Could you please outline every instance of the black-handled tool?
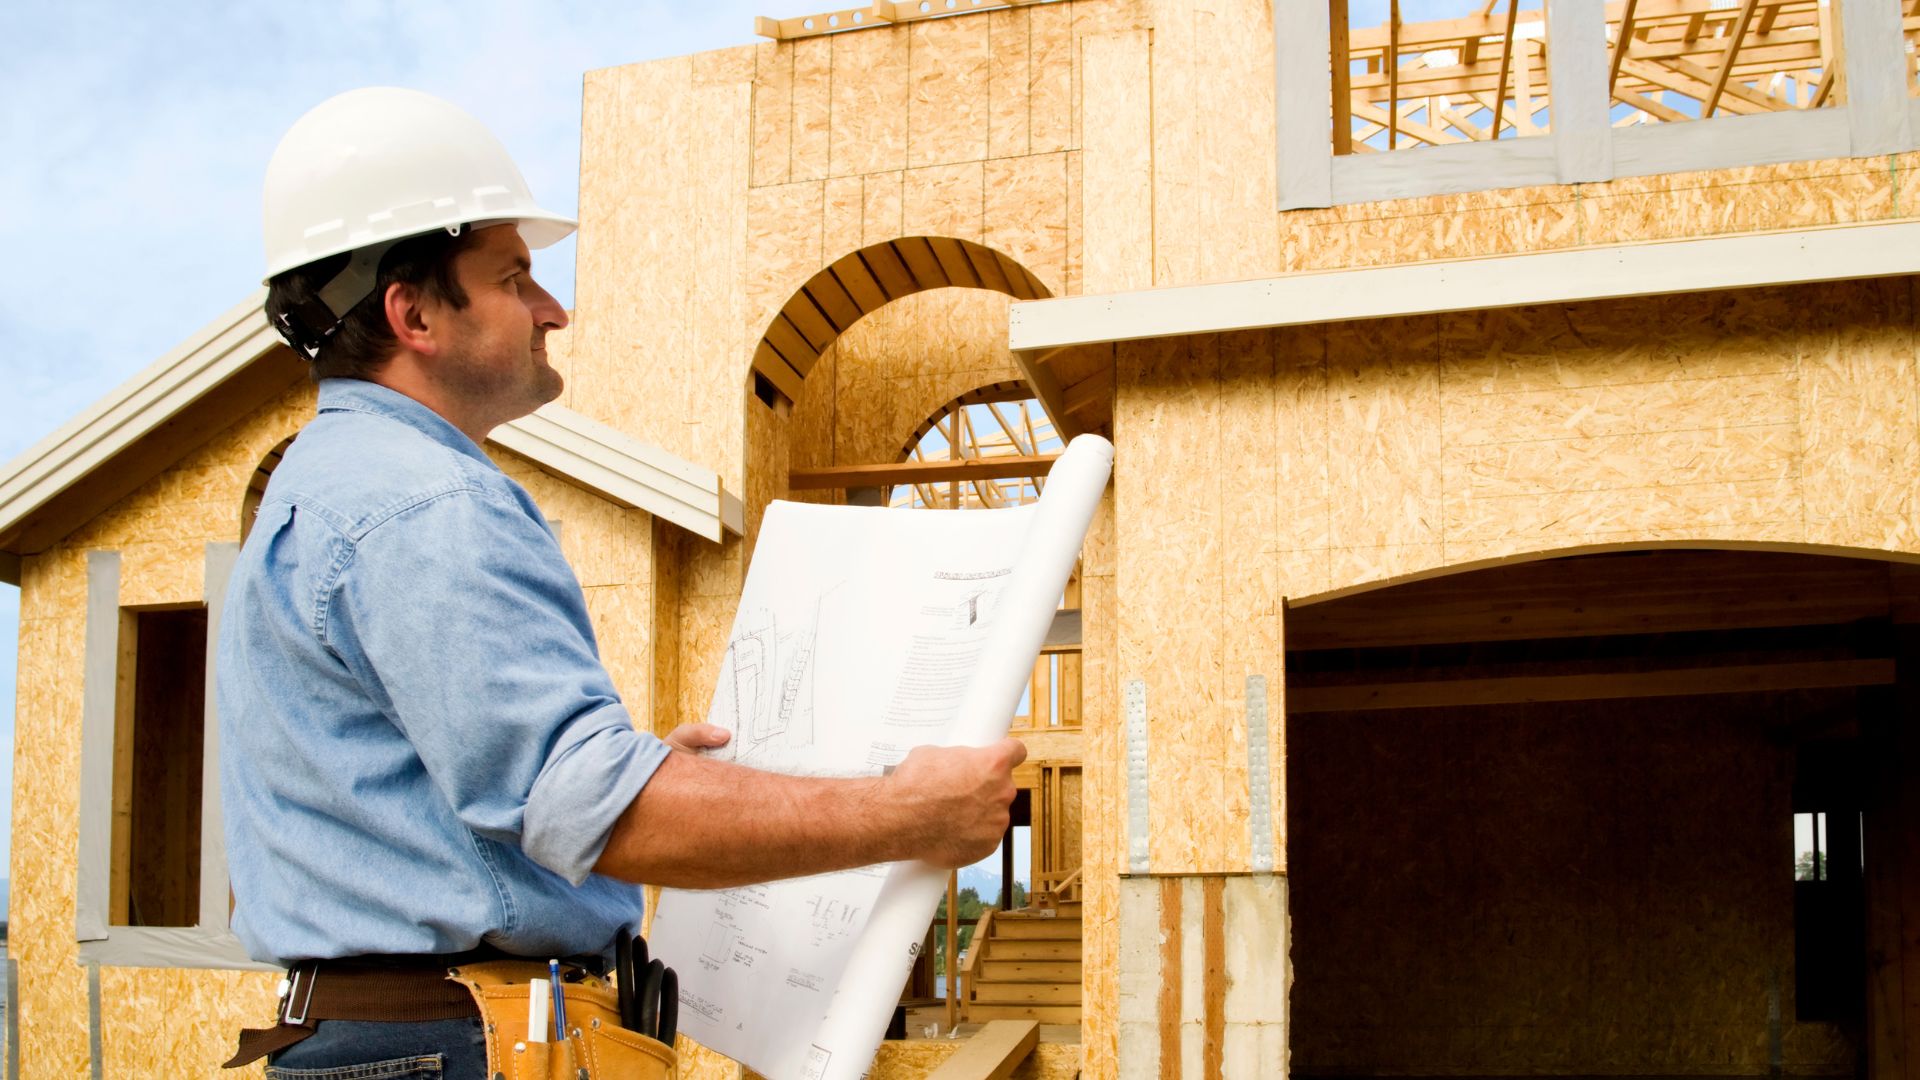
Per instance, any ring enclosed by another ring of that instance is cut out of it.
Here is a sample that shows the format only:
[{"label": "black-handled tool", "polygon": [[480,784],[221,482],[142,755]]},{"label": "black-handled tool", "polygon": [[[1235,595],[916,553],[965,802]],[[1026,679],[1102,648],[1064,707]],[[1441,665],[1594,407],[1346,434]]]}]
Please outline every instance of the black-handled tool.
[{"label": "black-handled tool", "polygon": [[646,974],[639,984],[639,1024],[632,1029],[653,1038],[658,1026],[661,991],[666,969],[662,961],[654,960],[646,966]]},{"label": "black-handled tool", "polygon": [[615,942],[615,964],[614,973],[616,981],[617,1007],[621,1027],[631,1028],[636,998],[634,982],[634,936],[628,928],[622,926],[617,934]]},{"label": "black-handled tool", "polygon": [[673,1045],[677,1029],[678,991],[678,982],[676,973],[670,968],[664,968],[659,996],[657,1023],[657,1040],[669,1046]]}]

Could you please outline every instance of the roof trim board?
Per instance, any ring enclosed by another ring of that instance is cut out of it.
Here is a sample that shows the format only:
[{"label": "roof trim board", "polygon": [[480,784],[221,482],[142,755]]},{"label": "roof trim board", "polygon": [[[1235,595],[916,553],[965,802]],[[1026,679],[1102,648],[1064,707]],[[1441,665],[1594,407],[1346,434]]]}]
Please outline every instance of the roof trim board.
[{"label": "roof trim board", "polygon": [[1015,353],[1033,355],[1068,346],[1273,327],[1546,304],[1920,274],[1920,219],[1802,230],[1607,246],[1288,275],[1271,278],[1017,302],[1009,310],[1009,341]]},{"label": "roof trim board", "polygon": [[738,498],[724,491],[716,473],[691,464],[564,407],[549,404],[532,414],[494,429],[489,441],[530,460],[544,469],[626,507],[644,510],[717,543],[727,531],[738,535],[744,532],[744,507]]},{"label": "roof trim board", "polygon": [[[106,508],[118,495],[110,484],[95,492],[74,492],[86,481],[190,410],[286,349],[264,318],[264,290],[258,290],[0,469],[0,583],[19,584],[20,557],[45,548],[44,538],[22,539],[22,531],[66,494],[89,503],[81,520]],[[491,441],[526,457],[545,470],[627,507],[642,509],[713,541],[744,530],[744,513],[739,499],[723,490],[718,475],[566,409],[551,405],[495,431]]]}]

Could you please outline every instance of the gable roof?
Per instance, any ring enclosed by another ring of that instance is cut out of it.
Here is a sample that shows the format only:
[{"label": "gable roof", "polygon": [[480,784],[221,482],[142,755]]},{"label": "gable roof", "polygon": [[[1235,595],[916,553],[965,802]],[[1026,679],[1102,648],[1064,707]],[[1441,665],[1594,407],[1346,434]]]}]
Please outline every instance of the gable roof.
[{"label": "gable roof", "polygon": [[[19,584],[20,557],[42,551],[173,464],[239,415],[267,402],[307,375],[303,363],[272,331],[263,312],[265,290],[261,288],[0,469],[0,583]],[[489,441],[529,459],[540,468],[624,507],[641,509],[712,541],[744,529],[740,499],[724,490],[717,474],[562,407],[550,405],[494,431]]]}]

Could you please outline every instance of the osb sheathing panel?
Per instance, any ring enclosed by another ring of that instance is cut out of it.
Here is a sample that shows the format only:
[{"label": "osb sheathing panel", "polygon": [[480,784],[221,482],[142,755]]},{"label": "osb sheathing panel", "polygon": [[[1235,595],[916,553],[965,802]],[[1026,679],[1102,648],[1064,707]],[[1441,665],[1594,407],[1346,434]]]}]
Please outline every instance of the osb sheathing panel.
[{"label": "osb sheathing panel", "polygon": [[753,82],[704,83],[693,60],[684,58],[588,73],[584,88],[581,219],[576,313],[570,346],[573,367],[564,404],[718,473],[729,490],[740,491],[742,402],[748,365],[746,299],[740,288],[746,257]]},{"label": "osb sheathing panel", "polygon": [[[1799,694],[1388,712],[1367,716],[1295,715],[1291,721],[1293,986],[1291,1043],[1294,1071],[1311,1075],[1673,1075],[1852,1074],[1853,1051],[1834,1026],[1794,1020],[1794,895],[1786,860],[1792,804],[1792,749],[1766,729],[1810,708],[1851,708],[1851,691]],[[1769,1062],[1769,1013],[1778,1018],[1780,1060]]]},{"label": "osb sheathing panel", "polygon": [[1487,312],[1292,329],[1275,335],[1277,550],[1281,593],[1295,598],[1476,560],[1586,546],[1686,541],[1832,545],[1877,550],[1920,551],[1920,516],[1910,479],[1920,467],[1920,395],[1911,282],[1902,279]]},{"label": "osb sheathing panel", "polygon": [[1920,206],[1920,153],[1865,158],[1815,161],[1619,179],[1602,183],[1548,186],[1384,201],[1279,213],[1279,260],[1273,269],[1282,273],[1526,252],[1585,245],[1621,243],[1881,220],[1913,215]]},{"label": "osb sheathing panel", "polygon": [[985,159],[988,155],[990,19],[974,17],[918,21],[906,25],[909,42],[909,101],[908,168]]},{"label": "osb sheathing panel", "polygon": [[1153,221],[1153,185],[1140,181],[1152,168],[1152,120],[1150,34],[1146,29],[1083,38],[1077,68],[1082,74],[1085,95],[1100,102],[1101,122],[1090,127],[1082,156],[1078,221],[1082,222],[1080,288],[1089,294],[1150,287],[1154,282],[1153,231],[1140,225]]},{"label": "osb sheathing panel", "polygon": [[1152,169],[1154,284],[1166,285],[1257,276],[1278,259],[1277,237],[1268,225],[1275,200],[1274,44],[1271,3],[1266,0],[1217,0],[1202,7],[1191,0],[1156,0],[1152,4]]}]

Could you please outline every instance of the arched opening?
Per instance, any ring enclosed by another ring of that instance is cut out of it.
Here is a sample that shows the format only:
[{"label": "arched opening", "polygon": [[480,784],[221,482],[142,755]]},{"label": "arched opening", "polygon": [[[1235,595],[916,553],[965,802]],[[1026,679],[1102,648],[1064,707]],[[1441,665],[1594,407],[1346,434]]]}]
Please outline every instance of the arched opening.
[{"label": "arched opening", "polygon": [[270,478],[293,441],[295,436],[289,436],[278,443],[265,454],[250,477],[243,498],[240,527],[240,539],[243,544],[252,528]]},{"label": "arched opening", "polygon": [[781,306],[755,348],[752,364],[754,394],[769,405],[784,400],[788,405],[800,398],[801,385],[828,346],[861,319],[894,300],[932,289],[952,287],[990,290],[1020,299],[1037,299],[1053,295],[1034,274],[1015,260],[989,247],[952,237],[918,236],[897,238],[847,254],[813,276]]},{"label": "arched opening", "polygon": [[1869,1048],[1905,1042],[1897,973],[1920,966],[1899,935],[1902,917],[1920,920],[1904,882],[1919,875],[1920,803],[1920,744],[1910,726],[1920,702],[1920,567],[1803,552],[1666,549],[1570,556],[1442,576],[1291,608],[1287,618],[1287,827],[1291,935],[1293,1076],[1870,1076]]}]

